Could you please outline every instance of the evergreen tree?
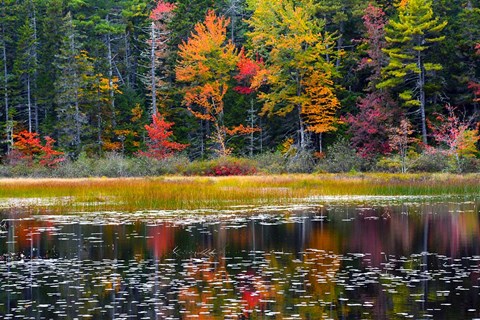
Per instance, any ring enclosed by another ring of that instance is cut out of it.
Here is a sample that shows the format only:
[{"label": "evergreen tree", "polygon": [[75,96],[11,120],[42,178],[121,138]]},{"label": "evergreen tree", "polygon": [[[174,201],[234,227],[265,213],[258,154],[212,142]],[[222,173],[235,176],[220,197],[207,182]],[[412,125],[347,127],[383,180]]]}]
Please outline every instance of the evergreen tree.
[{"label": "evergreen tree", "polygon": [[383,70],[385,80],[377,85],[378,88],[398,88],[399,96],[407,107],[417,107],[421,117],[421,127],[423,144],[427,144],[426,110],[426,85],[432,71],[438,71],[442,69],[441,64],[429,62],[427,54],[428,50],[433,44],[444,40],[445,36],[439,35],[448,22],[440,22],[438,18],[434,16],[431,0],[402,0],[398,7],[398,18],[390,20],[386,28],[386,39],[390,46],[385,51],[390,59],[389,63]]},{"label": "evergreen tree", "polygon": [[3,107],[0,111],[2,113],[4,122],[2,126],[2,133],[0,136],[0,141],[5,143],[7,155],[10,152],[13,146],[13,132],[15,124],[14,114],[15,110],[12,106],[12,95],[13,61],[15,56],[13,48],[15,47],[13,38],[16,33],[15,18],[18,7],[16,1],[10,0],[2,0],[1,4],[0,21],[1,32],[0,37],[1,54],[0,58],[2,70],[0,74],[1,83],[2,101]]},{"label": "evergreen tree", "polygon": [[81,50],[81,44],[70,13],[68,13],[64,19],[64,24],[62,28],[64,36],[59,53],[56,57],[56,61],[57,75],[55,83],[55,96],[57,120],[56,127],[59,145],[65,150],[69,151],[72,156],[78,155],[82,148],[82,138],[88,135],[88,120],[87,111],[85,108],[88,104],[88,90],[93,73],[93,64],[86,51]]},{"label": "evergreen tree", "polygon": [[21,99],[19,102],[20,105],[25,106],[27,116],[28,132],[38,132],[38,111],[35,100],[36,77],[38,64],[37,57],[37,43],[35,37],[35,32],[32,26],[31,21],[27,20],[18,31],[19,37],[17,44],[17,53],[13,70],[15,75],[18,80],[19,90]]}]

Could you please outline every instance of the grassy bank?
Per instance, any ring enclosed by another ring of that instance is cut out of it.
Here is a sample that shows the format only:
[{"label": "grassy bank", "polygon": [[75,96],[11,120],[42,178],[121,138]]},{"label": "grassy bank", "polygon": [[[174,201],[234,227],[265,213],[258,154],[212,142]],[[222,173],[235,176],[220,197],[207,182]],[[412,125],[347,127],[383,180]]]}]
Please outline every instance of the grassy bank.
[{"label": "grassy bank", "polygon": [[194,209],[209,208],[220,209],[242,205],[279,205],[292,203],[300,199],[315,196],[356,195],[371,195],[390,196],[411,195],[415,196],[428,195],[480,195],[480,175],[424,174],[378,174],[344,175],[323,174],[319,175],[283,175],[216,177],[179,177],[133,178],[47,179],[0,179],[0,201],[4,207],[25,206],[40,211],[49,210],[65,212],[70,211],[118,210],[125,211],[174,209]]}]

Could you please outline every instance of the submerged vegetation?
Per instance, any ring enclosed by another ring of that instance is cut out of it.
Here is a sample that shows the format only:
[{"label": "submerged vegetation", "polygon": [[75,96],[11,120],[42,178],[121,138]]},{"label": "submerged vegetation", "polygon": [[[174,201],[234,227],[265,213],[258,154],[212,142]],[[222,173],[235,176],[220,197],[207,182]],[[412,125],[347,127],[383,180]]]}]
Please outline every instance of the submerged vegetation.
[{"label": "submerged vegetation", "polygon": [[206,209],[229,209],[242,206],[281,205],[300,203],[308,200],[321,202],[323,196],[343,196],[347,197],[360,196],[475,196],[480,194],[480,176],[476,174],[462,176],[447,174],[384,174],[340,175],[323,174],[319,175],[289,175],[213,177],[181,177],[177,176],[153,178],[125,178],[47,179],[5,179],[0,181],[0,206],[7,207],[23,206],[29,207],[34,211],[54,211],[63,212],[110,210],[132,212],[142,210],[183,210]]}]

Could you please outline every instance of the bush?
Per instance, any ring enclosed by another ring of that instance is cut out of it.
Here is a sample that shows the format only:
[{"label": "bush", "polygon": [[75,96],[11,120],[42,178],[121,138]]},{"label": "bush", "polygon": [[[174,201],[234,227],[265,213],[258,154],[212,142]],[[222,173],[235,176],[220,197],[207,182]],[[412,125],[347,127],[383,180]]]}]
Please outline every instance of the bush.
[{"label": "bush", "polygon": [[446,171],[448,167],[448,158],[443,154],[437,152],[435,153],[423,153],[414,159],[409,160],[410,164],[410,170],[414,172],[439,172]]},{"label": "bush", "polygon": [[286,157],[279,152],[271,153],[272,152],[267,152],[254,156],[252,160],[253,160],[258,170],[258,171],[270,174],[279,174],[287,172],[286,163]]},{"label": "bush", "polygon": [[331,146],[327,148],[326,157],[320,160],[316,168],[316,171],[319,171],[335,173],[355,171],[367,171],[370,169],[371,165],[368,160],[361,157],[357,154],[355,150],[349,143],[346,139],[340,139]]},{"label": "bush", "polygon": [[399,156],[394,156],[392,157],[383,157],[378,160],[375,166],[376,171],[392,173],[397,173],[402,171],[402,165],[401,160]]},{"label": "bush", "polygon": [[289,156],[286,160],[285,168],[288,173],[310,173],[314,171],[315,162],[310,151],[304,150],[296,153],[296,154]]},{"label": "bush", "polygon": [[109,153],[103,158],[95,159],[87,158],[85,154],[81,154],[79,158],[75,161],[67,161],[59,166],[54,172],[55,175],[61,177],[89,177],[98,176],[115,177],[154,176],[168,174],[177,174],[183,171],[189,162],[186,157],[176,156],[165,159],[159,160],[142,156],[129,158],[117,153]]},{"label": "bush", "polygon": [[96,159],[89,158],[85,152],[82,152],[75,161],[68,159],[62,163],[56,168],[53,171],[53,175],[59,177],[71,178],[80,177],[88,177],[95,176],[96,164],[97,166]]},{"label": "bush", "polygon": [[189,175],[223,176],[240,175],[248,175],[255,174],[257,171],[254,161],[247,159],[241,159],[226,157],[204,161],[198,161],[190,163],[185,169],[184,174]]},{"label": "bush", "polygon": [[463,173],[473,173],[480,172],[480,159],[473,157],[461,157],[458,166],[456,162],[457,161],[451,161],[451,165],[450,169],[454,172]]}]

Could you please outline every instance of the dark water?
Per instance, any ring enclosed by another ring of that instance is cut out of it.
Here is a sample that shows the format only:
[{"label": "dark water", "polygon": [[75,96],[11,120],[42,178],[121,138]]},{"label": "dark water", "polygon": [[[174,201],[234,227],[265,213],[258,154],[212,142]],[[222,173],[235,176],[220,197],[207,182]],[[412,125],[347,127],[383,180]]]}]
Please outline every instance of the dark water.
[{"label": "dark water", "polygon": [[249,215],[238,212],[205,217],[193,216],[181,219],[154,212],[130,214],[109,213],[68,216],[29,216],[18,209],[0,212],[0,306],[0,319],[173,319],[183,318],[216,319],[318,319],[322,318],[337,319],[469,319],[480,318],[480,231],[478,202],[430,202],[419,203],[337,205],[270,210]]}]

